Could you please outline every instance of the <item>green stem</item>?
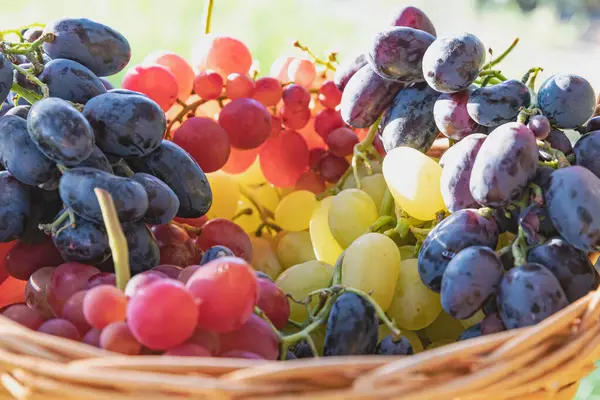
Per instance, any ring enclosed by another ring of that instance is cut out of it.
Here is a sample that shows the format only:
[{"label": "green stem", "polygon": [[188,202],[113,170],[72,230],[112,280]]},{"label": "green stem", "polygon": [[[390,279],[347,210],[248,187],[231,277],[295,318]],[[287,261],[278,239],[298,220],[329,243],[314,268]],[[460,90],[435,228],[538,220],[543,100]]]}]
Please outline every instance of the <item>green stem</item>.
[{"label": "green stem", "polygon": [[370,303],[374,307],[379,320],[384,322],[385,324],[390,330],[394,335],[400,335],[400,330],[396,326],[387,316],[381,307],[366,293],[354,288],[344,288],[342,292],[348,292],[353,293],[358,295]]},{"label": "green stem", "polygon": [[505,57],[509,55],[519,42],[520,38],[515,38],[509,47],[495,59],[491,61],[484,66],[484,69],[490,69],[494,66],[501,62]]},{"label": "green stem", "polygon": [[39,95],[29,90],[25,89],[19,85],[15,82],[14,81],[11,87],[11,90],[31,104],[33,104],[38,101],[42,99],[43,98]]},{"label": "green stem", "polygon": [[116,283],[118,288],[124,291],[125,287],[131,276],[129,261],[129,252],[127,242],[118,218],[114,203],[110,194],[106,191],[97,187],[94,191],[100,206],[105,227],[108,235],[116,276]]},{"label": "green stem", "polygon": [[204,21],[204,32],[205,34],[209,34],[210,32],[212,15],[213,7],[214,0],[205,0]]},{"label": "green stem", "polygon": [[69,213],[65,211],[54,221],[52,223],[46,224],[39,224],[38,227],[41,230],[47,233],[54,235],[58,227],[69,218]]},{"label": "green stem", "polygon": [[379,217],[370,227],[369,226],[368,232],[378,232],[382,229],[388,225],[393,224],[397,221],[392,217],[388,215],[387,215]]},{"label": "green stem", "polygon": [[533,71],[528,83],[528,87],[533,91],[535,90],[535,82],[539,72],[543,71],[543,68],[539,67],[535,68],[533,68]]},{"label": "green stem", "polygon": [[395,202],[394,204],[394,199],[388,187],[387,189],[387,186],[379,209],[379,213],[380,217],[386,216],[390,216],[393,214],[394,208]]},{"label": "green stem", "polygon": [[328,61],[324,61],[318,57],[306,46],[302,45],[299,41],[294,41],[293,46],[298,48],[304,52],[306,52],[312,59],[315,64],[323,65],[324,66],[328,69],[335,72],[336,71],[336,67],[332,64],[331,57],[331,56],[328,57]]},{"label": "green stem", "polygon": [[334,269],[334,270],[331,281],[329,286],[341,285],[342,279],[342,268],[345,251],[343,251],[338,257],[335,264]]},{"label": "green stem", "polygon": [[514,241],[512,245],[512,252],[515,262],[516,266],[522,265],[526,263],[527,252],[527,248],[526,237],[524,230],[519,226],[518,230],[518,234]]}]

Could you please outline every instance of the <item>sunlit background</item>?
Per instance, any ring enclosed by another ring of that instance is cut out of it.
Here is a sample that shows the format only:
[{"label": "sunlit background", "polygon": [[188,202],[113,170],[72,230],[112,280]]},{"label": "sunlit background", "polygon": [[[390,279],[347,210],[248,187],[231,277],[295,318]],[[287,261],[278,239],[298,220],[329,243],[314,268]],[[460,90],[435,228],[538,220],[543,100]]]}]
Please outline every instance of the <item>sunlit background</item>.
[{"label": "sunlit background", "polygon": [[[338,52],[341,60],[357,54],[369,44],[374,33],[389,25],[394,9],[407,5],[419,6],[428,14],[435,25],[439,36],[467,31],[475,34],[498,54],[517,37],[521,38],[518,47],[498,68],[507,76],[519,79],[530,67],[544,67],[541,79],[555,72],[570,72],[585,76],[600,93],[600,0],[414,0],[407,2],[396,0],[215,0],[212,31],[233,35],[246,43],[259,63],[262,74],[267,74],[272,61],[280,55],[294,52],[291,42],[298,39],[318,54],[334,50]],[[62,17],[86,17],[106,24],[122,32],[131,43],[133,51],[132,64],[138,63],[150,52],[156,50],[172,50],[188,58],[195,42],[202,33],[203,0],[0,0],[0,29],[15,28],[35,22],[44,23]],[[577,399],[600,399],[600,371],[582,383]],[[120,83],[123,72],[110,78],[115,85]]]}]

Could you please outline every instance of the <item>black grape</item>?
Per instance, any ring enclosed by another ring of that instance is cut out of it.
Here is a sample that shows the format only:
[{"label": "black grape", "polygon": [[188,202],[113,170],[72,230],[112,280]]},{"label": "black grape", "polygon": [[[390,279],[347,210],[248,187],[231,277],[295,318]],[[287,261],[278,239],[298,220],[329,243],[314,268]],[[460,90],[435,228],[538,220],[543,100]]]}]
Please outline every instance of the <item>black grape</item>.
[{"label": "black grape", "polygon": [[544,81],[538,91],[538,106],[553,125],[559,128],[575,128],[585,123],[591,116],[594,111],[596,103],[594,91],[590,83],[582,77],[572,74],[559,73],[551,76]]},{"label": "black grape", "polygon": [[392,27],[377,33],[367,54],[367,61],[377,74],[384,78],[405,83],[423,82],[422,62],[423,56],[426,50],[436,38],[424,31],[407,27]]},{"label": "black grape", "polygon": [[560,151],[566,155],[572,154],[573,150],[572,144],[569,139],[564,132],[556,129],[552,129],[549,134],[545,141],[547,141],[551,146],[553,148]]},{"label": "black grape", "polygon": [[8,95],[11,89],[13,81],[13,72],[14,70],[12,64],[8,58],[4,54],[0,53],[0,99],[5,99]]},{"label": "black grape", "polygon": [[484,65],[486,53],[485,47],[481,41],[472,34],[466,33],[450,37],[440,37],[436,39],[426,51],[422,62],[424,78],[431,87],[436,90],[443,93],[451,93],[460,91],[466,89],[475,81]]},{"label": "black grape", "polygon": [[48,238],[44,231],[39,229],[39,224],[47,224],[53,222],[57,214],[63,209],[63,205],[57,190],[46,190],[35,187],[30,187],[31,193],[31,201],[29,213],[25,230],[19,237],[19,242],[30,243],[40,243]]},{"label": "black grape", "polygon": [[294,346],[293,353],[297,359],[310,358],[316,357],[315,356],[310,347],[305,339],[301,340]]},{"label": "black grape", "polygon": [[112,174],[113,170],[111,164],[106,156],[98,147],[94,145],[90,154],[86,159],[77,165],[77,167],[88,167],[98,169],[105,172]]},{"label": "black grape", "polygon": [[571,166],[556,170],[552,175],[549,188],[544,194],[547,209],[553,224],[562,237],[573,246],[585,252],[600,251],[600,179],[586,168],[579,166]]},{"label": "black grape", "polygon": [[596,117],[592,117],[589,121],[588,120],[585,126],[586,130],[586,134],[587,133],[595,131],[600,130],[600,116],[594,116]]},{"label": "black grape", "polygon": [[353,59],[341,64],[336,70],[334,77],[334,82],[341,91],[343,91],[351,77],[359,70],[368,64],[366,58],[362,53]]},{"label": "black grape", "polygon": [[470,317],[482,307],[486,299],[495,294],[503,274],[503,268],[500,260],[492,248],[481,246],[472,246],[462,250],[451,259],[443,275],[441,289],[441,301],[443,309],[451,316],[457,319],[465,319]]},{"label": "black grape", "polygon": [[452,212],[467,208],[479,208],[479,205],[472,196],[469,185],[472,167],[478,152],[487,136],[483,134],[471,134],[450,148],[453,152],[451,158],[446,158],[443,168],[440,180],[440,188],[443,200],[448,210]]},{"label": "black grape", "polygon": [[29,185],[34,185],[43,184],[54,178],[58,172],[55,163],[43,154],[32,140],[27,130],[27,121],[17,116],[12,115],[0,117],[0,161],[11,174],[20,181]]},{"label": "black grape", "polygon": [[206,176],[193,158],[180,147],[170,141],[163,140],[158,149],[144,157],[127,160],[135,172],[144,172],[155,176],[167,184],[176,194],[180,202],[180,206],[177,216],[185,218],[196,218],[206,214],[212,203],[212,193]]},{"label": "black grape", "polygon": [[481,323],[479,323],[462,332],[457,341],[461,341],[478,337],[482,336],[481,325]]},{"label": "black grape", "polygon": [[56,233],[52,238],[55,246],[65,261],[74,261],[92,265],[104,262],[111,254],[108,236],[103,225],[88,221],[82,218],[76,217],[73,225],[68,218],[60,226]]},{"label": "black grape", "polygon": [[[23,74],[15,70],[14,75],[17,83],[22,87],[41,95],[40,87],[31,81]],[[19,65],[22,69],[28,70],[29,71],[34,69],[33,64],[29,62],[26,62]]]},{"label": "black grape", "polygon": [[498,229],[494,220],[486,218],[475,209],[464,209],[453,213],[432,229],[425,239],[420,249],[418,257],[418,270],[423,283],[432,290],[439,293],[441,289],[442,277],[451,259],[460,251],[471,246],[486,246],[494,249],[498,241]]},{"label": "black grape", "polygon": [[7,111],[6,115],[14,115],[20,117],[24,119],[28,119],[27,118],[31,109],[31,105],[26,105],[28,106],[20,106],[14,107]]},{"label": "black grape", "polygon": [[469,115],[466,106],[472,89],[468,89],[454,93],[444,93],[439,96],[434,105],[433,112],[433,116],[436,124],[441,133],[447,137],[454,140],[461,140],[474,132],[479,126]]},{"label": "black grape", "polygon": [[51,96],[76,103],[84,104],[93,97],[105,93],[106,90],[99,78],[90,70],[86,67],[74,61],[66,59],[55,59],[46,64],[44,71],[39,76],[40,80],[48,85],[49,91]]},{"label": "black grape", "polygon": [[394,339],[393,335],[388,335],[381,340],[377,345],[375,352],[375,354],[382,355],[412,355],[414,352],[413,348],[410,342],[406,337],[402,336],[396,340]]},{"label": "black grape", "polygon": [[47,25],[43,33],[52,33],[56,36],[52,42],[43,44],[44,51],[52,58],[64,58],[73,60],[83,64],[99,76],[106,76],[115,74],[122,70],[128,63],[131,57],[131,48],[125,37],[110,27],[84,18],[64,18]]},{"label": "black grape", "polygon": [[470,96],[467,105],[467,110],[472,119],[481,125],[491,127],[497,126],[510,121],[515,121],[520,111],[521,107],[528,107],[531,102],[531,96],[528,87],[520,81],[516,80],[509,80],[495,85],[482,87],[473,91]]},{"label": "black grape", "polygon": [[151,269],[160,264],[160,248],[154,236],[144,223],[128,223],[123,225],[123,230],[127,241],[129,252],[129,261],[132,276]]},{"label": "black grape", "polygon": [[546,268],[540,264],[529,263],[514,268],[507,272],[501,282],[498,297],[499,313],[503,323],[509,329],[519,328],[533,325],[567,306],[568,302],[564,292],[555,276]]},{"label": "black grape", "polygon": [[409,6],[407,7],[403,7],[392,13],[393,17],[392,25],[397,26],[404,26],[424,31],[436,37],[436,30],[433,24],[426,14],[417,7]]},{"label": "black grape", "polygon": [[34,104],[27,120],[27,127],[31,138],[42,152],[50,159],[68,166],[77,165],[86,159],[92,152],[94,143],[94,136],[92,128],[82,113],[66,101],[59,98],[50,97],[39,101]]},{"label": "black grape", "polygon": [[575,144],[573,151],[576,157],[576,164],[586,168],[593,172],[596,176],[600,177],[600,131],[593,131],[582,136]]},{"label": "black grape", "polygon": [[388,107],[392,102],[395,96],[405,85],[401,83],[384,79],[376,73],[366,64],[351,77],[343,91],[342,96],[340,109],[341,115],[344,121],[353,127],[358,128],[365,128],[371,126]]},{"label": "black grape", "polygon": [[500,126],[490,133],[481,147],[473,165],[470,181],[470,188],[474,199],[481,204],[490,207],[500,207],[505,206],[520,198],[524,189],[536,173],[538,157],[538,149],[534,135],[525,125],[515,122],[511,122]]},{"label": "black grape", "polygon": [[324,345],[324,356],[366,355],[375,353],[378,337],[378,319],[374,307],[367,301],[361,297],[353,293],[344,293],[336,299],[329,315]]},{"label": "black grape", "polygon": [[128,95],[137,95],[149,98],[146,94],[139,92],[127,89],[119,88],[115,88],[107,90],[107,93],[121,94]]},{"label": "black grape", "polygon": [[24,39],[31,43],[32,43],[40,37],[43,33],[43,29],[41,28],[34,27],[28,29],[23,32],[22,33]]},{"label": "black grape", "polygon": [[402,90],[396,95],[390,107],[385,114],[382,121],[382,139],[386,152],[400,146],[406,146],[414,148],[425,153],[432,145],[439,132],[433,117],[433,107],[440,94],[432,89],[425,83],[416,83]]},{"label": "black grape", "polygon": [[[209,248],[203,255],[201,260],[200,265],[203,265],[215,259],[223,257],[231,257],[235,256],[233,252],[228,248],[220,245],[216,245]],[[269,276],[257,270],[257,276],[261,278],[266,278],[272,280]]]},{"label": "black grape", "polygon": [[176,215],[179,208],[179,200],[174,192],[163,182],[159,179],[151,175],[144,173],[137,173],[129,177],[143,186],[148,195],[148,209],[144,215],[143,222],[155,225],[169,223]]},{"label": "black grape", "polygon": [[96,138],[96,143],[105,153],[122,157],[140,157],[148,154],[159,146],[166,128],[166,117],[159,105],[147,97],[126,95],[115,93],[107,93],[95,97],[86,104],[83,113],[93,127]]},{"label": "black grape", "polygon": [[0,116],[3,116],[7,114],[14,106],[8,99],[6,99],[2,102],[0,112]]},{"label": "black grape", "polygon": [[148,209],[148,196],[143,186],[137,182],[131,179],[118,177],[97,169],[85,167],[71,169],[63,173],[59,185],[59,194],[65,205],[78,215],[88,220],[99,223],[103,223],[102,213],[94,189],[98,188],[106,190],[112,196],[118,216],[121,222],[138,220],[142,218]]},{"label": "black grape", "polygon": [[29,187],[19,181],[7,171],[0,171],[0,242],[8,242],[16,239],[25,231],[26,225],[29,217],[31,200]]},{"label": "black grape", "polygon": [[573,302],[584,296],[598,287],[598,276],[586,253],[576,249],[561,238],[553,238],[545,243],[530,250],[527,255],[527,262],[542,264],[554,274],[560,283],[569,302]]}]

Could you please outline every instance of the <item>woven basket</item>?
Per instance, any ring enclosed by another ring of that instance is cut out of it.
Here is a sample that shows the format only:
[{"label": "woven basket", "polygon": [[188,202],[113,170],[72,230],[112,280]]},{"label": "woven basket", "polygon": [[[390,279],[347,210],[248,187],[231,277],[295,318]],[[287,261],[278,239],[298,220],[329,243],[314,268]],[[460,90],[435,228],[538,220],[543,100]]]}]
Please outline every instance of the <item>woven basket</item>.
[{"label": "woven basket", "polygon": [[[0,315],[0,348],[1,382],[0,399],[48,399],[56,400],[79,399],[125,400],[184,399],[398,399],[406,400],[449,399],[474,400],[519,399],[573,399],[580,380],[594,370],[593,362],[600,359],[600,288],[535,326],[508,331],[464,341],[405,357],[377,356],[333,357],[287,361],[283,362],[237,359],[153,356],[123,356],[77,342],[29,330]],[[433,157],[440,157],[448,146],[447,139],[438,139],[428,154]],[[595,264],[599,252],[589,256]]]}]

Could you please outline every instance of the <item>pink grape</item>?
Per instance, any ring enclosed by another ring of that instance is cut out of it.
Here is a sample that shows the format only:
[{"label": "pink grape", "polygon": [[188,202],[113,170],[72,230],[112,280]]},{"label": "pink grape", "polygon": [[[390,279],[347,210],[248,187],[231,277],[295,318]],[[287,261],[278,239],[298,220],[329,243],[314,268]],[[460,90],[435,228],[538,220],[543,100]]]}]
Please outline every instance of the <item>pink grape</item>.
[{"label": "pink grape", "polygon": [[37,311],[31,308],[24,304],[15,304],[8,307],[2,314],[3,316],[8,318],[16,322],[33,330],[37,330],[41,326],[44,321],[43,316]]},{"label": "pink grape", "polygon": [[176,129],[173,135],[172,141],[190,154],[205,173],[215,172],[224,166],[229,156],[231,147],[228,134],[219,124],[210,118],[202,117],[193,117],[188,119]]},{"label": "pink grape", "polygon": [[292,61],[291,61],[288,67],[288,76],[291,81],[305,87],[309,87],[314,81],[316,77],[316,69],[314,63],[310,60],[298,58]]},{"label": "pink grape", "polygon": [[233,100],[224,106],[219,115],[219,124],[224,128],[228,135],[232,147],[243,150],[247,150],[259,147],[267,140],[271,132],[271,118],[269,112],[264,105],[253,99],[243,98]]},{"label": "pink grape", "polygon": [[275,283],[268,279],[262,278],[258,279],[259,287],[259,295],[257,305],[266,315],[276,328],[282,329],[287,325],[290,314],[290,306],[289,301],[286,295]]},{"label": "pink grape", "polygon": [[132,68],[124,75],[122,83],[122,88],[140,92],[146,95],[157,103],[163,111],[167,112],[176,101],[179,89],[176,78],[173,73],[163,66],[154,64],[155,65],[139,65]]},{"label": "pink grape", "polygon": [[342,93],[337,86],[334,81],[330,80],[326,80],[319,89],[318,96],[319,101],[324,107],[333,109],[339,105],[341,101]]},{"label": "pink grape", "polygon": [[239,98],[248,98],[252,97],[255,86],[254,81],[247,75],[237,73],[233,73],[228,76],[226,81],[225,88],[225,92],[226,96],[233,100]]},{"label": "pink grape", "polygon": [[344,157],[349,156],[353,154],[355,145],[359,143],[358,137],[356,135],[352,130],[346,127],[341,127],[335,129],[327,136],[325,140],[330,152],[335,155],[339,157]]},{"label": "pink grape", "polygon": [[170,356],[178,356],[201,357],[210,357],[211,353],[206,349],[198,344],[192,343],[183,343],[172,348],[166,351],[163,355]]},{"label": "pink grape", "polygon": [[7,253],[5,261],[5,266],[9,275],[17,279],[26,281],[34,272],[43,267],[56,267],[64,262],[60,254],[54,245],[52,239],[49,237],[38,243],[26,243],[17,241]]},{"label": "pink grape", "polygon": [[83,289],[87,290],[100,285],[109,285],[116,286],[116,277],[115,273],[103,272],[92,276],[88,280],[86,284]]},{"label": "pink grape", "polygon": [[289,83],[288,69],[290,64],[295,58],[295,57],[283,55],[277,58],[273,63],[270,68],[269,75],[277,79],[282,83]]},{"label": "pink grape", "polygon": [[142,288],[157,281],[161,280],[168,279],[168,276],[162,272],[158,271],[151,270],[140,273],[134,276],[127,282],[124,293],[128,297],[132,297]]},{"label": "pink grape", "polygon": [[279,345],[278,338],[270,327],[266,322],[256,315],[252,314],[245,324],[238,329],[227,333],[222,333],[219,337],[221,348],[221,354],[226,353],[234,350],[251,352],[256,354],[265,359],[272,360],[276,360],[279,353]]},{"label": "pink grape", "polygon": [[332,183],[337,182],[348,168],[350,163],[344,158],[338,157],[332,154],[328,154],[323,157],[319,163],[319,172],[322,177],[328,182]]},{"label": "pink grape", "polygon": [[283,123],[286,127],[292,130],[297,130],[301,129],[306,126],[309,122],[311,118],[311,112],[309,108],[304,108],[296,110],[290,110],[284,105],[280,110]]},{"label": "pink grape", "polygon": [[182,57],[177,54],[172,52],[159,51],[149,54],[144,60],[144,64],[158,64],[167,68],[174,76],[177,82],[179,90],[178,93],[178,98],[184,102],[191,94],[193,88],[194,78],[194,71],[188,62]]},{"label": "pink grape", "polygon": [[83,309],[83,304],[85,296],[87,292],[86,290],[82,290],[73,294],[67,301],[63,307],[62,316],[65,319],[69,321],[76,327],[78,331],[81,336],[85,335],[91,328],[90,324],[86,320]]},{"label": "pink grape", "polygon": [[190,278],[197,269],[201,267],[201,265],[192,265],[185,267],[180,273],[177,279],[180,281],[185,284]]},{"label": "pink grape", "polygon": [[296,132],[290,131],[284,131],[277,137],[269,139],[262,147],[260,153],[260,165],[263,173],[268,182],[278,187],[289,187],[294,185],[302,173],[308,169],[308,148],[304,139],[301,135]]},{"label": "pink grape", "polygon": [[194,92],[201,98],[205,100],[210,100],[217,99],[221,95],[223,88],[224,83],[223,79],[219,73],[210,69],[205,71],[201,71],[194,79],[194,85],[193,83]]},{"label": "pink grape", "polygon": [[301,190],[307,190],[312,192],[318,195],[326,189],[325,180],[314,172],[313,170],[307,170],[301,174],[297,181],[296,180],[295,189],[296,191]]},{"label": "pink grape", "polygon": [[212,69],[218,71],[221,75],[225,77],[232,73],[248,74],[252,63],[252,57],[250,52],[246,45],[241,41],[230,36],[211,34],[203,35],[194,47],[192,53],[192,62],[196,69],[200,71],[208,69]]},{"label": "pink grape", "polygon": [[217,356],[220,351],[220,347],[219,336],[217,333],[208,331],[198,328],[196,328],[191,336],[186,343],[192,343],[201,346],[206,349],[210,352],[212,356]]},{"label": "pink grape", "polygon": [[126,316],[127,302],[127,298],[123,292],[114,286],[106,285],[101,285],[88,290],[83,300],[83,311],[86,321],[93,327],[99,329],[104,329],[104,327],[114,322],[121,322],[125,320]]},{"label": "pink grape", "polygon": [[341,116],[340,112],[332,109],[324,109],[319,112],[315,117],[314,126],[315,124],[315,130],[323,139],[327,140],[328,135],[333,131],[338,128],[345,127],[346,125]]},{"label": "pink grape", "polygon": [[47,286],[47,300],[53,311],[56,316],[61,316],[64,303],[76,292],[83,289],[87,283],[90,277],[101,272],[95,267],[75,262],[70,262],[59,265],[52,275],[51,279]]},{"label": "pink grape", "polygon": [[260,102],[267,107],[271,106],[275,106],[282,98],[282,88],[281,84],[277,79],[270,77],[262,77],[255,81],[255,85],[254,90],[252,97],[256,100]]},{"label": "pink grape", "polygon": [[297,84],[292,84],[285,87],[282,94],[282,99],[284,104],[290,112],[292,111],[296,111],[308,108],[310,104],[311,98],[310,92],[305,88]]},{"label": "pink grape", "polygon": [[56,336],[78,341],[80,340],[80,335],[76,327],[69,321],[59,318],[46,320],[36,331],[50,334]]},{"label": "pink grape", "polygon": [[128,355],[136,355],[140,353],[141,349],[141,345],[135,338],[126,322],[113,322],[105,327],[100,334],[100,347],[107,350]]},{"label": "pink grape", "polygon": [[93,328],[92,328],[85,334],[82,340],[82,342],[92,346],[100,348],[101,347],[100,342],[101,331],[97,329]]}]

